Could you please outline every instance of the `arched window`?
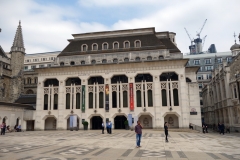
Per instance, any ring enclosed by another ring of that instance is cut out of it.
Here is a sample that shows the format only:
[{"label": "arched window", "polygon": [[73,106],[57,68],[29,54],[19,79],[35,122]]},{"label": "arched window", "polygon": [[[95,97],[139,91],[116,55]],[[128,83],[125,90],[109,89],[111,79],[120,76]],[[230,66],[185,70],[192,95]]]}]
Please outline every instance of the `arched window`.
[{"label": "arched window", "polygon": [[44,110],[48,110],[48,94],[45,94],[44,97]]},{"label": "arched window", "polygon": [[92,60],[91,63],[92,64],[96,64],[96,60]]},{"label": "arched window", "polygon": [[82,51],[87,51],[87,45],[85,44],[83,45],[82,46]]},{"label": "arched window", "polygon": [[113,46],[114,49],[118,49],[119,47],[119,43],[118,42],[114,42],[113,45]]},{"label": "arched window", "polygon": [[107,61],[108,60],[104,59],[103,58],[102,63],[107,63]]},{"label": "arched window", "polygon": [[129,62],[129,58],[124,58],[124,62]]},{"label": "arched window", "polygon": [[116,59],[113,59],[113,63],[118,63],[118,59],[114,58]]},{"label": "arched window", "polygon": [[64,62],[62,62],[61,61],[60,66],[64,66]]},{"label": "arched window", "polygon": [[92,45],[92,50],[98,50],[98,45],[96,43]]},{"label": "arched window", "polygon": [[85,61],[81,61],[81,65],[85,65]]},{"label": "arched window", "polygon": [[159,56],[159,60],[163,60],[165,58],[163,56]]},{"label": "arched window", "polygon": [[152,60],[152,58],[153,57],[149,56],[148,55],[147,60]]},{"label": "arched window", "polygon": [[140,46],[141,48],[141,44],[140,40],[136,40],[138,41],[135,41],[135,47],[139,48]]},{"label": "arched window", "polygon": [[124,42],[124,48],[130,48],[130,43],[131,42],[128,41]]},{"label": "arched window", "polygon": [[136,57],[135,59],[136,61],[140,61],[140,57]]},{"label": "arched window", "polygon": [[26,94],[34,94],[34,92],[30,89],[31,90],[27,90]]},{"label": "arched window", "polygon": [[168,80],[174,81],[178,81],[178,75],[174,72],[169,72],[165,73],[162,73],[160,76],[160,81],[168,81],[166,80],[170,81]]},{"label": "arched window", "polygon": [[178,93],[178,89],[173,89],[173,94],[174,106],[179,106],[179,100]]},{"label": "arched window", "polygon": [[71,60],[70,65],[75,65],[75,63],[76,62],[72,61]]},{"label": "arched window", "polygon": [[164,90],[163,88],[161,92],[162,94],[162,106],[167,106],[167,96],[165,88]]},{"label": "arched window", "polygon": [[104,42],[106,43],[103,43],[102,47],[104,51],[105,50],[108,49],[108,43]]}]

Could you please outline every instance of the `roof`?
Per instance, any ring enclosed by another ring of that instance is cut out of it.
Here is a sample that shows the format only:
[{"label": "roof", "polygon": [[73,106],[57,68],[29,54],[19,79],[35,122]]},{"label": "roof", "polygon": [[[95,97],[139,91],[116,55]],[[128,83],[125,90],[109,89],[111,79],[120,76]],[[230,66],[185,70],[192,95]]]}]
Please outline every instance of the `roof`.
[{"label": "roof", "polygon": [[1,105],[8,106],[17,107],[24,108],[30,110],[35,110],[33,106],[32,105],[24,104],[14,103],[4,102],[0,102],[0,107]]},{"label": "roof", "polygon": [[[118,52],[135,51],[149,50],[162,49],[168,49],[170,53],[179,52],[181,51],[173,44],[169,38],[161,39],[158,38],[155,34],[156,33],[147,33],[149,34],[137,35],[130,35],[115,37],[107,37],[92,39],[75,39],[71,40],[69,44],[58,56],[58,57],[63,56],[82,55],[89,54],[110,53],[114,52],[114,53]],[[141,42],[141,47],[137,48],[133,46],[136,40],[140,40]],[[124,49],[123,44],[126,40],[130,42],[130,48],[125,48]],[[88,47],[87,51],[83,52],[82,50],[81,52],[81,46],[85,43]],[[98,50],[94,51],[92,51],[92,44],[94,44],[95,43],[99,44],[98,45]],[[107,51],[102,49],[102,44],[104,43],[106,42],[108,43],[108,47]],[[119,45],[119,49],[114,49],[113,47],[113,43],[118,41]]]},{"label": "roof", "polygon": [[183,55],[184,58],[194,59],[203,58],[213,58],[214,56],[214,59],[216,55],[217,57],[228,56],[232,56],[232,54],[229,50],[228,52],[224,52],[210,53],[199,54],[191,55]]},{"label": "roof", "polygon": [[15,102],[15,103],[26,104],[34,104],[35,106],[36,102],[36,95],[34,94],[30,94],[26,95],[21,95]]},{"label": "roof", "polygon": [[0,45],[0,56],[7,58],[8,58],[8,57]]},{"label": "roof", "polygon": [[236,43],[235,44],[231,46],[230,50],[240,49],[240,45]]}]

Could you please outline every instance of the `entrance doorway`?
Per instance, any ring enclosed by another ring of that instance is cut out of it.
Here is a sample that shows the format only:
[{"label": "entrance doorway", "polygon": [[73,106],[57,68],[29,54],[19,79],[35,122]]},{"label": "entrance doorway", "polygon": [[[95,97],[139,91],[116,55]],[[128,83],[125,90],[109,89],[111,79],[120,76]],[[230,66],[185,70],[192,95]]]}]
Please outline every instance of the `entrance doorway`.
[{"label": "entrance doorway", "polygon": [[102,123],[103,121],[101,117],[99,116],[95,116],[91,118],[91,128],[94,129],[102,129]]},{"label": "entrance doorway", "polygon": [[[71,130],[72,128],[70,126],[70,116],[67,120],[67,130]],[[77,118],[77,131],[79,128],[79,118]],[[75,128],[74,127],[74,129],[75,129]]]},{"label": "entrance doorway", "polygon": [[148,129],[152,129],[153,127],[152,121],[152,117],[149,115],[141,115],[139,118],[139,120],[141,123],[143,127],[143,128]]},{"label": "entrance doorway", "polygon": [[27,126],[26,130],[29,131],[34,131],[34,125],[35,121],[33,120],[27,120]]},{"label": "entrance doorway", "polygon": [[164,122],[168,122],[168,125],[172,128],[179,128],[179,124],[178,117],[174,114],[169,114],[164,117]]},{"label": "entrance doorway", "polygon": [[57,120],[53,117],[48,117],[47,119],[46,117],[45,124],[45,130],[56,130],[56,128]]},{"label": "entrance doorway", "polygon": [[124,122],[128,119],[124,116],[116,116],[114,119],[114,127],[115,125],[114,129],[125,129],[125,125]]}]

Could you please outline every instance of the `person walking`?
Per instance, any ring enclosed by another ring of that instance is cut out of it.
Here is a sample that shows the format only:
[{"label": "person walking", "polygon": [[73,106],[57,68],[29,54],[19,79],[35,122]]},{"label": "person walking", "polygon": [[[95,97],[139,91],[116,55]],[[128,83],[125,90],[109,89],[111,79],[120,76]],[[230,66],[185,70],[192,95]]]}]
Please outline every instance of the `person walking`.
[{"label": "person walking", "polygon": [[221,126],[219,122],[218,124],[218,131],[220,135],[221,133]]},{"label": "person walking", "polygon": [[3,121],[1,128],[1,135],[5,135],[6,125]]},{"label": "person walking", "polygon": [[104,122],[102,122],[102,134],[104,134],[104,129],[105,127]]},{"label": "person walking", "polygon": [[166,136],[165,141],[168,142],[168,123],[166,121],[164,124],[165,138]]},{"label": "person walking", "polygon": [[112,122],[110,120],[109,125],[109,134],[112,134]]},{"label": "person walking", "polygon": [[107,132],[109,135],[109,122],[107,120],[106,126]]},{"label": "person walking", "polygon": [[223,123],[220,125],[221,132],[220,130],[220,135],[222,132],[223,136],[224,134],[225,127]]},{"label": "person walking", "polygon": [[143,128],[140,122],[141,121],[137,121],[137,125],[135,126],[136,140],[136,146],[137,148],[141,147],[140,143],[141,143],[142,132],[142,128]]},{"label": "person walking", "polygon": [[203,123],[202,127],[202,131],[205,135],[205,124]]},{"label": "person walking", "polygon": [[205,126],[205,132],[208,133],[208,127],[206,123]]},{"label": "person walking", "polygon": [[4,123],[0,124],[1,134],[2,135],[3,128],[3,124]]}]

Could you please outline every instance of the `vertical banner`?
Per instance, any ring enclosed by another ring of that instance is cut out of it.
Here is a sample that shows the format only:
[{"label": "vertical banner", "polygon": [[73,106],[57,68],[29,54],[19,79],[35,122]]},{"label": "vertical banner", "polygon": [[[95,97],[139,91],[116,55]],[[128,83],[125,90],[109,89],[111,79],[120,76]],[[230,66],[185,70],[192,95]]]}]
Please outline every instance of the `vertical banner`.
[{"label": "vertical banner", "polygon": [[108,111],[109,111],[109,86],[107,83],[105,86],[105,110]]},{"label": "vertical banner", "polygon": [[132,114],[128,114],[128,123],[131,128],[132,125]]},{"label": "vertical banner", "polygon": [[130,96],[130,110],[133,111],[134,109],[134,100],[133,87],[133,83],[129,83],[129,87],[130,91],[129,90],[130,94],[129,93]]},{"label": "vertical banner", "polygon": [[84,113],[85,109],[85,85],[82,85],[82,110]]},{"label": "vertical banner", "polygon": [[77,126],[77,116],[76,115],[72,115],[71,117],[70,115],[70,123],[69,121],[70,125],[69,123],[70,128],[78,127]]}]

